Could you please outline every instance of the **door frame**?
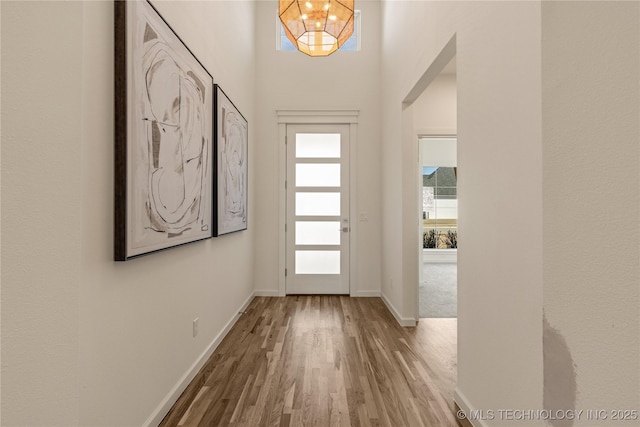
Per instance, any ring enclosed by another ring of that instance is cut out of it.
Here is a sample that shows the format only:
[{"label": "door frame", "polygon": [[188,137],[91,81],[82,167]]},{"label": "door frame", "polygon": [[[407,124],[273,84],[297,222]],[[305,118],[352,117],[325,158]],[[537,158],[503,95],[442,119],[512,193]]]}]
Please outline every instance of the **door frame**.
[{"label": "door frame", "polygon": [[[278,234],[278,296],[286,296],[285,272],[286,264],[286,241],[285,224],[287,211],[286,206],[287,195],[285,185],[287,173],[287,149],[286,145],[287,125],[304,125],[325,124],[334,125],[345,124],[349,125],[349,140],[350,144],[349,151],[349,218],[355,218],[354,214],[357,210],[357,181],[356,177],[357,129],[359,110],[277,110],[278,129],[279,165],[279,176],[278,185],[279,189],[278,212],[279,229]],[[357,296],[356,286],[357,282],[356,261],[357,247],[357,221],[350,221],[349,246],[349,296]]]}]

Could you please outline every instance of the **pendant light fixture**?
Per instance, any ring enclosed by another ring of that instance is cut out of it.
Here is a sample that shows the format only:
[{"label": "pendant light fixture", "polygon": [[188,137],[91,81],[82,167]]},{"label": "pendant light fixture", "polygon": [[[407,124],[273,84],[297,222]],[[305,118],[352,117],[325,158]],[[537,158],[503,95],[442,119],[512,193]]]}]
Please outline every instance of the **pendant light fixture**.
[{"label": "pendant light fixture", "polygon": [[352,34],[354,29],[354,0],[279,0],[279,16],[288,39],[296,46],[298,50],[310,56],[327,56],[334,52],[346,42]]}]

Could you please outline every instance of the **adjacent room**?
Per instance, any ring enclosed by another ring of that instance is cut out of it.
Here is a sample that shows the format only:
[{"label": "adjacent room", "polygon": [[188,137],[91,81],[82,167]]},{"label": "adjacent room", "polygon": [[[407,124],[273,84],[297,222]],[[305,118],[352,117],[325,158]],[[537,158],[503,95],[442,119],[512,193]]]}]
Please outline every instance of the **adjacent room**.
[{"label": "adjacent room", "polygon": [[412,104],[413,124],[416,139],[418,144],[420,223],[419,229],[421,242],[419,253],[419,267],[418,314],[420,318],[457,318],[457,262],[458,240],[457,139],[457,114],[456,58],[454,56],[436,75]]},{"label": "adjacent room", "polygon": [[418,140],[420,146],[422,165],[422,201],[423,209],[422,224],[422,272],[419,293],[419,318],[457,318],[457,209],[458,205],[457,192],[456,141],[455,137],[423,137]]}]

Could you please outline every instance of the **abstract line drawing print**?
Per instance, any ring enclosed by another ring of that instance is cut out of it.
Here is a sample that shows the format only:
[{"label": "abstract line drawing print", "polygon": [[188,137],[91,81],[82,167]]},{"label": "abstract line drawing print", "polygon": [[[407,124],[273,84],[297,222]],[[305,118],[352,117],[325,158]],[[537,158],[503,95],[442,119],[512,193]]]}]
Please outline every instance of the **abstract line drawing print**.
[{"label": "abstract line drawing print", "polygon": [[138,255],[212,237],[213,184],[212,180],[213,124],[213,80],[211,76],[157,12],[147,1],[127,1],[129,37],[128,44],[127,91],[127,258]]},{"label": "abstract line drawing print", "polygon": [[223,116],[222,125],[222,146],[220,163],[222,170],[221,175],[224,201],[223,224],[226,229],[246,223],[246,202],[245,197],[246,179],[246,159],[244,142],[246,130],[238,113],[223,107],[222,112]]},{"label": "abstract line drawing print", "polygon": [[248,124],[246,120],[217,84],[215,88],[216,122],[216,174],[217,178],[216,195],[216,215],[214,235],[219,235],[247,229],[248,200],[247,196],[248,168]]},{"label": "abstract line drawing print", "polygon": [[147,23],[145,34],[146,51],[144,56],[142,73],[145,79],[143,98],[147,131],[148,155],[147,167],[148,175],[148,198],[145,203],[149,222],[149,228],[157,232],[165,232],[176,236],[192,227],[198,227],[206,231],[208,225],[204,223],[202,204],[205,174],[208,158],[205,130],[205,106],[204,85],[193,72],[182,68],[166,45],[156,38],[147,37],[153,32]]}]

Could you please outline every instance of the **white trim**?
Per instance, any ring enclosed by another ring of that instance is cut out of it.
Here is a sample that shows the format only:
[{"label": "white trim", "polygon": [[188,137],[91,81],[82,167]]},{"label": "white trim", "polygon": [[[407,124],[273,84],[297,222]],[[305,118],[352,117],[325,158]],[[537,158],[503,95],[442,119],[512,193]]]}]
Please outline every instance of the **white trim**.
[{"label": "white trim", "polygon": [[417,129],[416,133],[418,138],[418,139],[427,138],[457,138],[457,130],[452,128],[433,128],[431,129]]},{"label": "white trim", "polygon": [[279,297],[279,291],[277,290],[255,290],[254,292],[254,296],[257,297]]},{"label": "white trim", "polygon": [[241,316],[241,312],[244,312],[254,298],[256,293],[252,292],[249,296],[243,303],[236,313],[228,322],[207,348],[184,374],[178,382],[161,402],[158,406],[143,424],[144,427],[152,427],[158,426],[181,395],[210,357],[218,346]]},{"label": "white trim", "polygon": [[418,321],[414,318],[404,318],[400,316],[399,312],[395,307],[389,300],[383,292],[382,292],[380,296],[384,303],[400,325],[404,327],[415,327]]},{"label": "white trim", "polygon": [[286,210],[286,203],[287,197],[285,185],[287,173],[286,162],[287,155],[286,136],[286,122],[279,122],[278,127],[279,136],[278,139],[279,161],[279,168],[278,191],[279,195],[278,212],[278,296],[286,296],[286,280],[285,276],[286,260],[286,237],[285,228],[287,211]]},{"label": "white trim", "polygon": [[282,47],[281,35],[282,27],[282,23],[279,16],[278,10],[276,10],[275,18],[276,26],[275,34],[276,40],[276,51],[281,51]]},{"label": "white trim", "polygon": [[436,263],[457,263],[457,249],[422,249],[423,264]]},{"label": "white trim", "polygon": [[362,291],[358,291],[351,294],[351,297],[363,297],[361,298],[370,297],[381,297],[381,292],[378,290],[360,290]]},{"label": "white trim", "polygon": [[361,51],[362,37],[362,17],[361,10],[354,10],[354,22],[356,34],[356,51]]},{"label": "white trim", "polygon": [[279,160],[279,227],[278,250],[279,257],[278,266],[278,296],[286,296],[286,288],[285,272],[286,264],[286,236],[285,231],[286,213],[286,203],[287,197],[285,186],[287,172],[286,163],[287,154],[286,145],[287,125],[302,124],[349,124],[349,135],[350,151],[349,155],[350,183],[350,205],[349,209],[350,227],[350,246],[349,253],[350,273],[349,282],[350,296],[356,296],[357,276],[356,268],[357,250],[357,240],[358,222],[354,220],[357,210],[357,125],[359,117],[359,109],[313,110],[278,109],[276,113],[278,122]]},{"label": "white trim", "polygon": [[349,225],[350,229],[349,240],[349,268],[350,276],[349,280],[350,290],[350,296],[354,296],[357,292],[357,265],[356,261],[357,257],[357,250],[358,222],[355,217],[358,211],[357,200],[358,193],[356,168],[357,162],[357,146],[358,142],[357,135],[357,113],[355,117],[356,122],[350,122],[349,149],[350,147],[349,160],[349,170],[350,174],[349,193]]},{"label": "white trim", "polygon": [[349,124],[358,123],[359,110],[354,109],[336,110],[289,110],[283,109],[281,110],[276,110],[279,124]]},{"label": "white trim", "polygon": [[[468,400],[460,390],[456,386],[454,393],[454,401],[466,415],[468,417],[472,413],[477,413],[478,411],[470,404]],[[471,419],[467,418],[470,424],[475,427],[489,427],[483,420],[477,419]]]}]

